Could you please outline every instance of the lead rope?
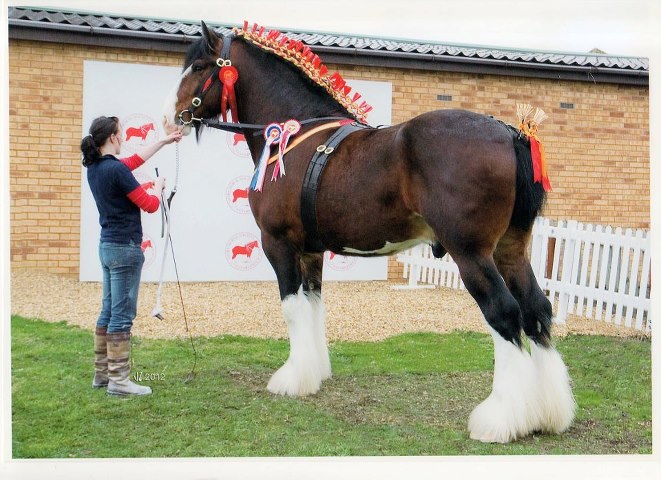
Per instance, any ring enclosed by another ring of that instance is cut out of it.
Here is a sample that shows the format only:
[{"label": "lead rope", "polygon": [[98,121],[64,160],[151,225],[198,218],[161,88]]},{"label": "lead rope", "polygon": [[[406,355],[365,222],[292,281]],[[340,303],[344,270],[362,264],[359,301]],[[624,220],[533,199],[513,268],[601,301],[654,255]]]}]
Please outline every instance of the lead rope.
[{"label": "lead rope", "polygon": [[[165,246],[163,252],[159,282],[156,300],[156,305],[151,314],[160,320],[164,319],[162,314],[161,299],[165,263],[168,243],[169,243],[172,255],[178,289],[186,330],[188,334],[194,356],[194,362],[191,370],[183,382],[186,383],[195,378],[195,370],[197,362],[197,353],[191,332],[188,324],[176,259],[172,240],[170,232],[170,208],[172,200],[177,191],[180,161],[179,156],[179,145],[175,143],[176,159],[176,164],[175,181],[174,186],[167,200],[165,199],[164,192],[161,190],[162,220],[162,230],[161,237],[165,236]],[[157,178],[159,169],[155,169]]]}]

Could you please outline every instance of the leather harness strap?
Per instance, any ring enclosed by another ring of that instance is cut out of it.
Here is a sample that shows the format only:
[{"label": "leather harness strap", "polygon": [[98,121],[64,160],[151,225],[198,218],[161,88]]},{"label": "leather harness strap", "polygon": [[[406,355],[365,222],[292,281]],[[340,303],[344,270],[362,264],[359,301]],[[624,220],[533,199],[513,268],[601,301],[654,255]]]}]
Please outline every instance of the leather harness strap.
[{"label": "leather harness strap", "polygon": [[353,122],[342,126],[330,137],[325,145],[320,145],[309,163],[304,179],[301,196],[301,216],[304,229],[306,233],[305,246],[306,251],[315,252],[322,252],[326,249],[323,244],[320,238],[318,228],[316,210],[316,196],[321,176],[331,154],[340,143],[350,134],[358,130],[371,127]]}]

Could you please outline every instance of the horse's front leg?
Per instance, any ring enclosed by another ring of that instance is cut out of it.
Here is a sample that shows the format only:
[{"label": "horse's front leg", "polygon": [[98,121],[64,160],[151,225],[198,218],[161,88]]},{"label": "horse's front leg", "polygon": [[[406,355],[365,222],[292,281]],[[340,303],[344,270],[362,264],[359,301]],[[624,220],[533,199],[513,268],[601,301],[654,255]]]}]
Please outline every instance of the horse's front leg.
[{"label": "horse's front leg", "polygon": [[275,271],[278,281],[284,318],[288,327],[290,343],[290,352],[287,361],[272,377],[268,384],[267,389],[274,394],[296,396],[303,396],[317,393],[326,374],[327,366],[323,364],[319,350],[319,329],[315,327],[315,312],[317,308],[303,289],[303,278],[301,270],[301,255],[293,245],[285,240],[274,238],[267,234],[262,234],[262,242],[265,253]]},{"label": "horse's front leg", "polygon": [[315,331],[315,339],[317,343],[317,353],[319,357],[319,363],[321,370],[322,380],[326,380],[332,376],[326,333],[326,311],[321,291],[322,283],[323,259],[323,253],[318,253],[314,254],[303,254],[301,259],[303,291],[312,306],[313,315],[312,319]]}]

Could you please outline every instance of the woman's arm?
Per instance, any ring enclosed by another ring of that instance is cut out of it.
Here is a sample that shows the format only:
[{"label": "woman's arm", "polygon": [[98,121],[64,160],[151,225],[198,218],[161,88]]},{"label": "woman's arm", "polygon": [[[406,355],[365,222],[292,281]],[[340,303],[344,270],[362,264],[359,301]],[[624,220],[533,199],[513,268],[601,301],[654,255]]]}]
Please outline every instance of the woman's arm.
[{"label": "woman's arm", "polygon": [[147,146],[141,150],[136,153],[143,161],[143,163],[153,156],[156,153],[164,146],[170,144],[174,142],[179,142],[182,137],[182,133],[179,131],[175,131],[162,139],[152,144]]},{"label": "woman's arm", "polygon": [[157,211],[160,205],[160,195],[165,185],[165,177],[159,177],[156,181],[154,187],[157,195],[152,195],[147,192],[145,188],[141,185],[126,195],[130,200],[142,210],[146,211],[148,213],[153,213]]}]

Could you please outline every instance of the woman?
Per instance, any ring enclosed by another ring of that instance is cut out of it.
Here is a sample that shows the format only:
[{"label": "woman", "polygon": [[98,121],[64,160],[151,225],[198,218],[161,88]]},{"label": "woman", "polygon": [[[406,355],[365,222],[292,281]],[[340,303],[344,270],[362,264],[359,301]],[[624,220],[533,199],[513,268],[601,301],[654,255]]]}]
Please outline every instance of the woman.
[{"label": "woman", "polygon": [[83,164],[87,169],[87,179],[98,209],[101,229],[99,253],[103,274],[103,286],[102,307],[96,326],[95,339],[95,372],[93,388],[107,387],[107,393],[115,395],[147,395],[151,393],[150,387],[135,384],[129,380],[130,370],[130,342],[132,322],[136,315],[139,284],[144,257],[141,248],[142,236],[141,209],[152,214],[158,210],[165,181],[163,177],[158,178],[154,186],[155,194],[151,195],[137,181],[131,171],[144,163],[165,145],[180,141],[182,134],[176,131],[128,158],[118,159],[122,143],[122,131],[117,117],[98,117],[91,124],[88,135],[81,142]]}]

